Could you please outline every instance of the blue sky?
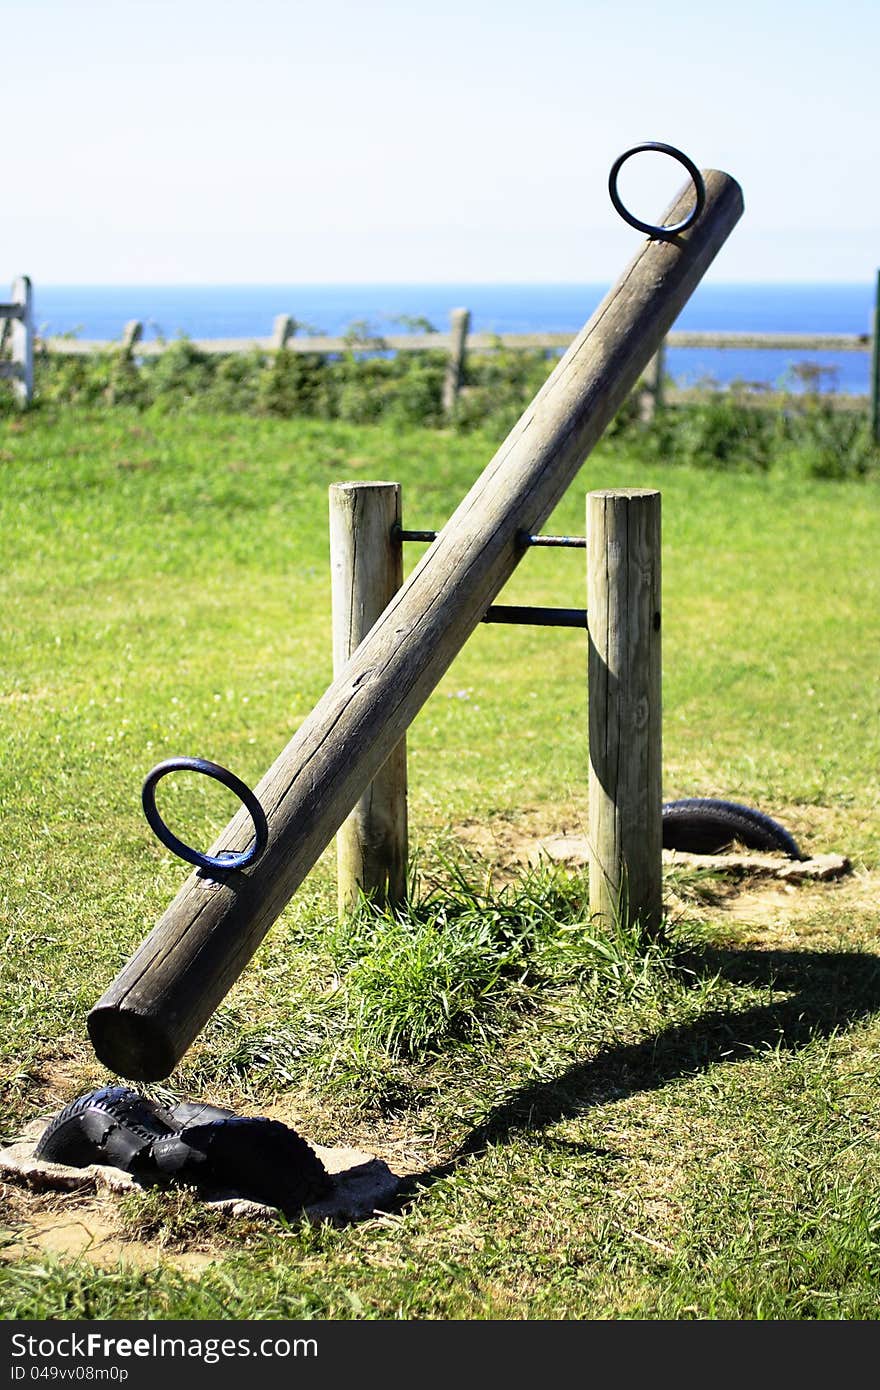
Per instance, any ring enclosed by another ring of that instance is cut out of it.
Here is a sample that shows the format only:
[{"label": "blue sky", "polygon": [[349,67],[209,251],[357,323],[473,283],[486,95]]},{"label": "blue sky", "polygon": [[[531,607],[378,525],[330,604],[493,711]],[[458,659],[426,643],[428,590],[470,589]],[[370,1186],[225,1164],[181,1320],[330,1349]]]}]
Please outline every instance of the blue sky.
[{"label": "blue sky", "polygon": [[[880,180],[877,175],[880,6],[876,0],[766,0],[597,3],[592,0],[364,0],[238,0],[2,0],[4,123],[16,132],[4,140],[0,283],[22,270],[43,283],[130,283],[604,281],[614,278],[637,246],[638,235],[619,221],[607,197],[607,171],[618,152],[645,139],[677,144],[701,166],[726,169],[743,185],[747,212],[709,273],[714,281],[871,281],[880,262]],[[651,155],[627,166],[626,196],[648,220],[660,214],[683,180],[677,165]]]}]

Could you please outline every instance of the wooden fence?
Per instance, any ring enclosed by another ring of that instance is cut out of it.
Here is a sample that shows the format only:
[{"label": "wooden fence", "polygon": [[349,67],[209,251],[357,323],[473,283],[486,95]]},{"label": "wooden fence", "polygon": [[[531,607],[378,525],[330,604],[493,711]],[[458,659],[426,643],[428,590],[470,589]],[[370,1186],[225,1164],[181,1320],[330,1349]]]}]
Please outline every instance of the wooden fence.
[{"label": "wooden fence", "polygon": [[[276,316],[271,335],[265,337],[192,339],[193,346],[203,353],[222,355],[251,351],[273,354],[283,349],[291,352],[336,355],[348,352],[443,352],[448,357],[443,392],[444,413],[451,417],[460,391],[466,352],[485,353],[500,349],[563,352],[570,346],[573,334],[565,332],[491,333],[470,331],[471,312],[464,307],[451,310],[449,331],[366,336],[297,335],[297,321],[288,313]],[[668,348],[771,350],[806,352],[851,352],[871,354],[868,400],[874,438],[880,442],[880,351],[878,347],[878,324],[880,320],[880,271],[878,275],[872,334],[832,334],[670,331],[645,373],[641,400],[643,416],[648,417],[661,405],[681,403],[693,398],[694,392],[667,386],[666,353]],[[13,290],[13,304],[0,304],[0,330],[4,329],[3,319],[14,322],[12,362],[0,362],[0,376],[12,376],[20,404],[30,404],[33,390],[33,360],[35,350],[67,355],[92,355],[113,352],[143,360],[161,355],[170,344],[166,339],[143,341],[143,324],[134,320],[127,323],[119,340],[95,340],[64,337],[36,338],[33,324],[31,283],[27,277],[19,277]],[[865,396],[836,396],[841,407],[864,408]],[[0,339],[1,358],[5,334]]]},{"label": "wooden fence", "polygon": [[30,404],[33,396],[33,371],[35,338],[33,318],[33,297],[31,281],[27,276],[20,276],[14,281],[9,302],[0,302],[0,379],[11,380],[14,394],[20,406],[24,407]]}]

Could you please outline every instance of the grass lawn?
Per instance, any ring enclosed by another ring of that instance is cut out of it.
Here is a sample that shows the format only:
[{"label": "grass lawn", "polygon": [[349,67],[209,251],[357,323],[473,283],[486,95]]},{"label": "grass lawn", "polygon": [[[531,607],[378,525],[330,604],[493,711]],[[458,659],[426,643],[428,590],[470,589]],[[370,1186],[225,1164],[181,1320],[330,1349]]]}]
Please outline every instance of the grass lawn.
[{"label": "grass lawn", "polygon": [[[585,635],[578,631],[480,627],[409,731],[410,819],[418,889],[406,922],[367,915],[336,923],[333,849],[324,856],[160,1095],[203,1099],[281,1118],[321,1144],[357,1144],[411,1179],[400,1209],[348,1227],[231,1221],[176,1190],[119,1199],[41,1195],[4,1187],[1,1312],[6,1318],[875,1319],[880,1297],[880,956],[880,492],[874,484],[702,470],[641,459],[635,445],[599,446],[546,529],[582,532],[585,492],[593,487],[658,486],[663,493],[664,797],[712,795],[755,805],[784,823],[807,851],[848,854],[854,871],[834,884],[727,883],[711,872],[669,871],[667,932],[651,945],[626,932],[600,938],[587,920],[584,875],[522,865],[525,847],[547,833],[586,829]],[[2,931],[0,1018],[2,1136],[112,1077],[93,1058],[84,1016],[175,894],[188,871],[153,838],[140,812],[140,782],[153,763],[177,753],[214,758],[254,786],[331,678],[326,488],[347,478],[400,480],[407,527],[441,526],[495,449],[488,435],[237,417],[159,415],[120,408],[0,419]],[[502,602],[582,605],[583,552],[530,552],[507,587]],[[208,846],[236,803],[208,779],[182,776],[162,784],[161,809],[184,839]]]}]

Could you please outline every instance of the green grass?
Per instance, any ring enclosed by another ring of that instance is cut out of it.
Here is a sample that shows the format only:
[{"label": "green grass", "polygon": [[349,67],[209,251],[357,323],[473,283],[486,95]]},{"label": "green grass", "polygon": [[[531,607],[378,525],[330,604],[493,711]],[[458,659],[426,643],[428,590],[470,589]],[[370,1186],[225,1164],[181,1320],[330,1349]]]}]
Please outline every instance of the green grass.
[{"label": "green grass", "polygon": [[[585,645],[582,632],[480,627],[413,724],[408,740],[417,894],[402,919],[366,910],[340,925],[335,918],[332,848],[321,860],[164,1090],[264,1113],[271,1106],[320,1143],[357,1143],[413,1176],[397,1213],[346,1228],[229,1224],[177,1192],[131,1198],[116,1212],[122,1233],[161,1252],[158,1270],[25,1253],[5,1268],[0,1306],[6,1317],[327,1318],[875,1318],[879,1292],[876,1121],[880,1067],[878,928],[880,713],[880,494],[873,483],[685,466],[620,440],[595,452],[546,529],[580,532],[588,488],[656,485],[663,491],[664,796],[712,795],[748,802],[781,819],[809,851],[848,853],[856,873],[841,884],[794,890],[784,900],[729,896],[713,875],[670,874],[668,930],[654,943],[624,931],[600,937],[588,920],[584,877],[544,869],[505,876],[461,846],[474,827],[500,839],[583,827],[586,805]],[[174,895],[186,872],[150,835],[139,808],[140,782],[153,763],[178,752],[215,758],[254,785],[330,680],[327,485],[349,478],[400,480],[408,527],[442,524],[494,450],[490,436],[297,420],[142,413],[120,407],[111,412],[42,412],[0,422],[0,613],[0,792],[5,870],[1,883],[0,1094],[3,1133],[107,1078],[85,1039],[85,1014]],[[205,778],[181,778],[160,786],[160,808],[182,836],[207,846],[233,807],[228,794]],[[581,605],[583,554],[535,551],[522,562],[502,601]],[[33,1216],[23,1198],[3,1218],[13,1244]],[[202,1249],[215,1258],[195,1279],[176,1256]]]}]

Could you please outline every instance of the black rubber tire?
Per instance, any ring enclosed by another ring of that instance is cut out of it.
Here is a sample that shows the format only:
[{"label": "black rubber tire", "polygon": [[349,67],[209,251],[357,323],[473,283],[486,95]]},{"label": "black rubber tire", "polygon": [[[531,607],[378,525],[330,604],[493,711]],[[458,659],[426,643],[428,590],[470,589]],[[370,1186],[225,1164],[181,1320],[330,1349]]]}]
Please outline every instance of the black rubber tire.
[{"label": "black rubber tire", "polygon": [[134,1173],[150,1166],[152,1145],[157,1141],[175,1133],[176,1127],[169,1113],[160,1106],[126,1087],[110,1086],[80,1096],[63,1109],[47,1127],[36,1146],[34,1155],[38,1160],[56,1162],[73,1167],[84,1167],[96,1163]]},{"label": "black rubber tire", "polygon": [[178,1135],[157,1141],[151,1152],[157,1173],[202,1187],[233,1190],[242,1196],[286,1209],[297,1208],[328,1194],[333,1184],[314,1151],[294,1130],[277,1121],[231,1115],[207,1124],[186,1126]]},{"label": "black rubber tire", "polygon": [[798,861],[805,858],[791,834],[776,821],[756,809],[735,803],[707,798],[688,798],[665,803],[662,808],[662,847],[703,854],[719,854],[736,842],[750,849],[774,852]]},{"label": "black rubber tire", "polygon": [[200,1102],[189,1102],[185,1101],[178,1103],[172,1107],[170,1113],[176,1127],[182,1130],[194,1125],[202,1125],[221,1120],[235,1117],[235,1112],[229,1109]]},{"label": "black rubber tire", "polygon": [[108,1086],[76,1098],[49,1124],[36,1145],[35,1158],[81,1168],[94,1163],[114,1167],[145,1180],[189,1183],[199,1188],[226,1189],[285,1210],[295,1210],[330,1193],[333,1183],[314,1151],[294,1130],[275,1120],[238,1117],[233,1111],[196,1102],[181,1102],[170,1110],[124,1086]]}]

